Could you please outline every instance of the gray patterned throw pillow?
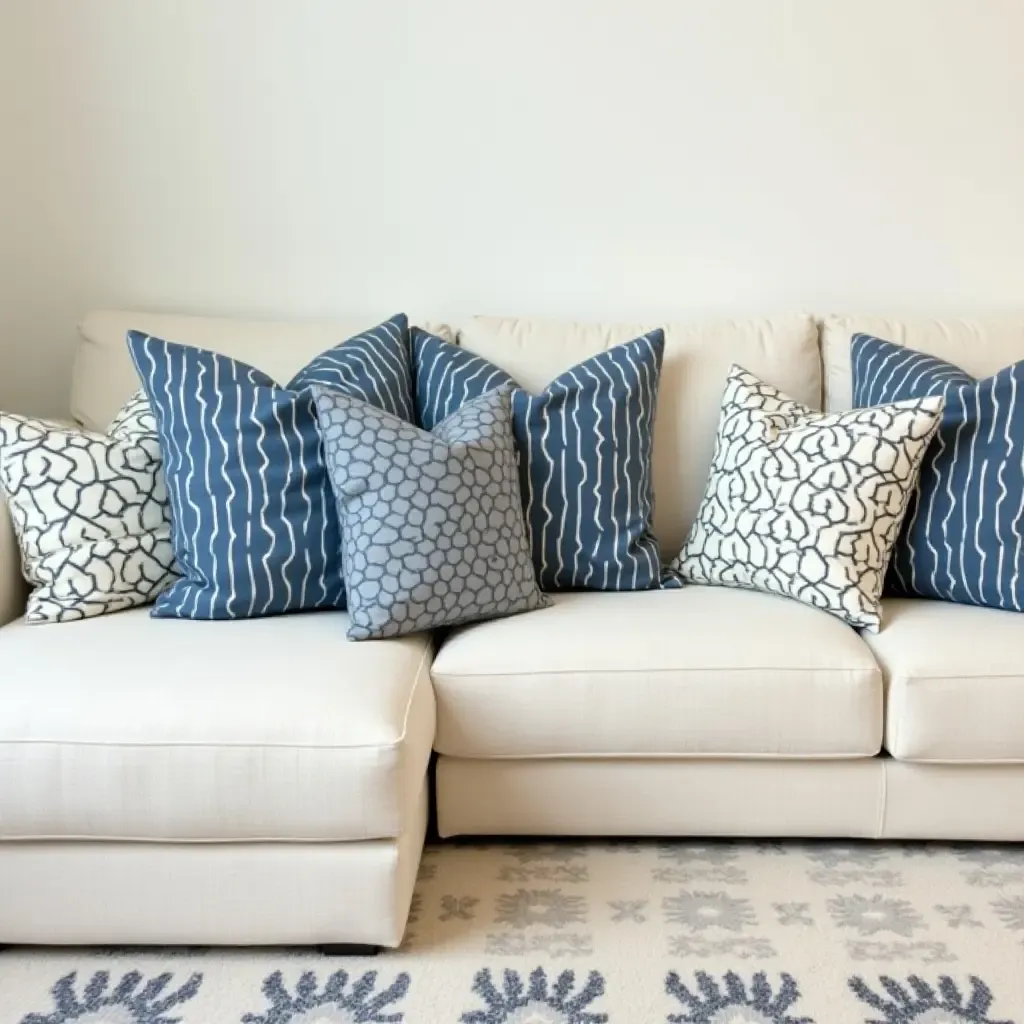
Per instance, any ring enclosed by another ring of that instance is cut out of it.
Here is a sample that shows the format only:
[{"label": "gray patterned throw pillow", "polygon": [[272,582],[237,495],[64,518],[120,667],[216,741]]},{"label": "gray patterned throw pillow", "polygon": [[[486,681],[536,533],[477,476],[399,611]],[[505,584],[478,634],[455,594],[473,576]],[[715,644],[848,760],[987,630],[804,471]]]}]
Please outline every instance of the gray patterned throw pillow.
[{"label": "gray patterned throw pillow", "polygon": [[539,590],[525,527],[511,421],[510,388],[497,389],[469,402],[429,433],[382,410],[329,388],[313,387],[328,467],[341,515],[350,640],[381,638],[543,608],[550,602]]},{"label": "gray patterned throw pillow", "polygon": [[821,414],[797,402],[736,365],[728,376],[708,486],[685,547],[671,567],[686,581],[759,590],[794,598],[834,614],[853,626],[879,631],[880,599],[887,566],[910,499],[916,487],[921,462],[939,424],[943,405],[942,397],[927,397],[841,413]]},{"label": "gray patterned throw pillow", "polygon": [[71,621],[148,604],[176,578],[170,536],[170,512],[154,415],[141,390],[127,403],[104,434],[89,432],[80,427],[0,412],[0,487],[5,495],[21,549],[24,574],[31,588],[25,619],[30,623]]}]

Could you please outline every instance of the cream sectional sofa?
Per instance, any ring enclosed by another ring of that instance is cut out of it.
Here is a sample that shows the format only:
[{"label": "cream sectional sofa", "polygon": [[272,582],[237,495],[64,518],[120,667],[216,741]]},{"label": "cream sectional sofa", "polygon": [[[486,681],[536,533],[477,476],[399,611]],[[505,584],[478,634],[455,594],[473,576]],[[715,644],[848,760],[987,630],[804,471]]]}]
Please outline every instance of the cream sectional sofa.
[{"label": "cream sectional sofa", "polygon": [[[556,594],[550,610],[456,629],[434,650],[429,636],[359,644],[344,640],[344,612],[227,623],[151,621],[145,609],[58,627],[26,627],[18,619],[24,599],[11,523],[0,506],[0,943],[122,943],[396,945],[402,937],[427,818],[427,770],[435,749],[437,820],[440,834],[829,836],[1024,840],[1024,615],[923,601],[886,601],[883,632],[862,637],[833,617],[781,598],[724,589]],[[666,560],[678,553],[703,492],[726,371],[735,361],[809,405],[850,405],[849,338],[860,329],[948,358],[979,375],[1024,357],[1024,321],[908,321],[792,316],[667,327],[655,453],[656,528]],[[94,313],[84,318],[71,407],[78,422],[102,429],[137,385],[123,339],[130,327],[242,357],[281,379],[365,323],[270,324],[126,313]],[[567,366],[642,331],[642,325],[585,325],[473,317],[458,326],[461,342],[504,367],[528,387],[541,387]]]}]

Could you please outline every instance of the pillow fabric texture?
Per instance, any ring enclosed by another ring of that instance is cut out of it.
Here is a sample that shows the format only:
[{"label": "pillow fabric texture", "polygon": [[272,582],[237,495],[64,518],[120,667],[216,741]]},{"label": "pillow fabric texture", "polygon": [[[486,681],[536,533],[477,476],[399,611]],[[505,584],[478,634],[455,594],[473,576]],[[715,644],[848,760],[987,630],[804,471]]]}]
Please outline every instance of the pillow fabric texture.
[{"label": "pillow fabric texture", "polygon": [[918,478],[919,468],[940,421],[942,397],[927,397],[844,413],[821,414],[795,401],[736,365],[728,375],[708,487],[686,544],[672,566],[684,581],[745,588],[788,596],[830,612],[853,626],[877,632],[881,624],[880,599],[890,554]]},{"label": "pillow fabric texture", "polygon": [[479,356],[414,327],[412,340],[417,418],[420,425],[429,431],[467,402],[498,386],[511,385],[512,422],[533,559],[542,589],[641,590],[659,585],[661,570],[659,547],[652,530],[653,502],[651,463],[657,393],[664,348],[664,332],[660,329],[596,355],[561,374],[538,395],[525,391],[505,372]]},{"label": "pillow fabric texture", "polygon": [[31,586],[25,618],[28,623],[68,622],[147,604],[175,579],[169,507],[155,420],[144,394],[140,391],[123,408],[104,435],[63,424],[10,414],[0,414],[0,487],[5,495],[21,550],[24,576]]},{"label": "pillow fabric texture", "polygon": [[327,473],[311,386],[328,385],[403,418],[413,414],[408,321],[401,315],[318,356],[283,388],[257,369],[222,355],[130,331],[128,345],[156,416],[173,519],[172,543],[182,577],[160,596],[153,610],[154,616],[199,619],[230,619],[345,606],[339,517]]},{"label": "pillow fabric texture", "polygon": [[943,360],[861,333],[852,339],[851,355],[855,406],[942,395],[945,405],[936,439],[923,460],[918,486],[894,550],[886,585],[890,592],[1018,611],[1024,610],[1024,579],[1021,574],[1024,525],[1024,361],[1016,363],[981,381]]},{"label": "pillow fabric texture", "polygon": [[356,640],[388,637],[546,607],[549,600],[538,589],[525,530],[511,425],[510,388],[506,386],[467,403],[428,433],[391,414],[336,390],[314,387],[330,475],[339,504],[350,617],[349,638]]}]

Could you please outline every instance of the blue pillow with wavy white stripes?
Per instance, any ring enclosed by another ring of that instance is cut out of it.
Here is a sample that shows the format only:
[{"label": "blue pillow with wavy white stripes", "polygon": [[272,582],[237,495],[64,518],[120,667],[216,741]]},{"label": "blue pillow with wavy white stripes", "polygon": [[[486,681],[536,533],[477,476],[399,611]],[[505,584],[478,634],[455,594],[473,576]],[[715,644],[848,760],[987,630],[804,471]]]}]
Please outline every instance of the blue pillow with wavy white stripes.
[{"label": "blue pillow with wavy white stripes", "polygon": [[172,544],[182,577],[160,595],[153,609],[153,616],[195,619],[238,619],[296,611],[345,608],[340,521],[326,465],[311,386],[325,385],[411,421],[413,414],[408,322],[401,314],[374,329],[346,341],[318,356],[283,387],[255,368],[226,356],[135,332],[128,333],[128,345],[156,418],[171,510]]},{"label": "blue pillow with wavy white stripes", "polygon": [[653,501],[651,463],[657,394],[664,347],[664,332],[660,329],[596,355],[561,374],[538,395],[524,390],[505,372],[479,356],[414,327],[412,334],[416,411],[420,426],[430,431],[469,400],[501,385],[513,384],[512,409],[522,491],[535,566],[542,589],[640,590],[658,586],[661,578],[659,546],[652,531]]},{"label": "blue pillow with wavy white stripes", "polygon": [[1022,541],[1024,534],[1024,360],[980,381],[943,360],[864,334],[854,335],[851,354],[855,405],[862,407],[932,395],[944,395],[945,406],[938,432],[921,466],[917,495],[908,510],[886,579],[889,592],[1020,611],[1024,608],[1024,583]]}]

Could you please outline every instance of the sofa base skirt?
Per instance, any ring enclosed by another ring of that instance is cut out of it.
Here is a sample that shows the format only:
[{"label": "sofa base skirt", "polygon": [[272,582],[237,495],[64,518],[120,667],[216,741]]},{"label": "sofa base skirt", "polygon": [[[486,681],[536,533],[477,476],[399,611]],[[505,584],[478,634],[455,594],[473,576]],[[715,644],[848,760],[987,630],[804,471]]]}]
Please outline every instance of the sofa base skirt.
[{"label": "sofa base skirt", "polygon": [[395,947],[402,941],[424,839],[427,801],[425,789],[406,832],[397,839],[335,843],[158,843],[154,842],[0,841],[0,944],[87,945],[354,945]]},{"label": "sofa base skirt", "polygon": [[436,794],[440,835],[489,835],[826,837],[1011,841],[1024,840],[1024,765],[974,766],[916,764],[880,757],[851,760],[790,760],[542,759],[477,760],[440,756],[437,763]]}]

